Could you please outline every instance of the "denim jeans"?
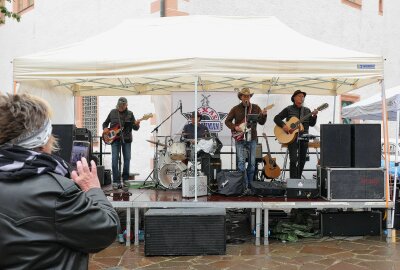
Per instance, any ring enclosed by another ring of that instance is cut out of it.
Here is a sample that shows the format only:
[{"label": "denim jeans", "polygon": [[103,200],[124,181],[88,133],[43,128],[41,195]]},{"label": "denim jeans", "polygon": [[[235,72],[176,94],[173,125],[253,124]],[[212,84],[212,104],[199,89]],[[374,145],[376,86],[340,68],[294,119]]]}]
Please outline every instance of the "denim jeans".
[{"label": "denim jeans", "polygon": [[[256,156],[255,158],[256,150],[256,144],[257,144],[256,140],[248,141],[243,141],[237,141],[236,144],[236,155],[238,170],[244,173],[245,177],[245,183],[247,188],[250,188],[249,184],[253,181],[255,170],[255,162]],[[247,170],[246,169],[246,160],[246,156],[249,156]],[[248,155],[246,155],[245,151],[248,151]]]},{"label": "denim jeans", "polygon": [[122,180],[128,180],[129,178],[130,163],[131,155],[131,143],[123,143],[119,141],[115,141],[111,144],[112,150],[112,165],[113,183],[119,183],[120,181],[119,159],[119,155],[121,147],[121,143],[122,144],[123,166]]},{"label": "denim jeans", "polygon": [[[306,158],[308,146],[308,142],[304,141],[299,141],[301,142],[294,141],[294,142],[288,145],[290,162],[290,178],[296,178],[300,179],[305,165]],[[299,146],[300,143],[300,148]]]}]

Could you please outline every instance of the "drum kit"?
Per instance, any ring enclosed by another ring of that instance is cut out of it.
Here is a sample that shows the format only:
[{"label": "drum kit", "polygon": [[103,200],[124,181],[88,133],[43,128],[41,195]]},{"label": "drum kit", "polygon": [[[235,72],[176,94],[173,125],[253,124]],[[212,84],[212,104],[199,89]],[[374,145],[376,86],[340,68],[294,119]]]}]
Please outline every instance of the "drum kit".
[{"label": "drum kit", "polygon": [[[175,142],[171,140],[169,143],[163,143],[156,141],[146,140],[151,143],[164,148],[156,151],[154,166],[157,171],[154,178],[159,178],[157,179],[153,179],[156,183],[168,189],[175,189],[180,186],[184,177],[194,176],[194,160],[195,146],[192,139],[185,139],[182,141]],[[214,154],[218,146],[216,139],[213,136],[208,138],[204,138],[198,139],[197,148],[197,154],[201,151],[210,154]],[[186,134],[178,133],[177,135],[188,135]]]}]

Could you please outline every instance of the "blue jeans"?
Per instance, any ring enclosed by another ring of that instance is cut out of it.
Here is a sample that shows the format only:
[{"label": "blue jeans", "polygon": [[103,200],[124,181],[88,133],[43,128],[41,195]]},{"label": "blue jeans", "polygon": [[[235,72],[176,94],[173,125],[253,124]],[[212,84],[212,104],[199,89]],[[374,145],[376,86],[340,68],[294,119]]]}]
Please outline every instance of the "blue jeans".
[{"label": "blue jeans", "polygon": [[119,155],[121,147],[121,143],[122,144],[123,166],[123,170],[122,179],[124,180],[128,180],[129,178],[130,163],[131,155],[131,143],[123,143],[119,141],[115,141],[111,144],[112,150],[112,165],[113,183],[119,183],[120,181],[119,159]]},{"label": "blue jeans", "polygon": [[[255,162],[256,156],[255,158],[256,150],[256,144],[257,144],[256,140],[251,140],[253,141],[237,141],[236,144],[236,155],[238,170],[244,173],[245,177],[246,185],[247,188],[249,188],[249,184],[253,181],[255,170]],[[250,157],[248,161],[247,171],[246,169],[246,160],[246,156]],[[246,155],[245,151],[248,151],[248,155]]]}]

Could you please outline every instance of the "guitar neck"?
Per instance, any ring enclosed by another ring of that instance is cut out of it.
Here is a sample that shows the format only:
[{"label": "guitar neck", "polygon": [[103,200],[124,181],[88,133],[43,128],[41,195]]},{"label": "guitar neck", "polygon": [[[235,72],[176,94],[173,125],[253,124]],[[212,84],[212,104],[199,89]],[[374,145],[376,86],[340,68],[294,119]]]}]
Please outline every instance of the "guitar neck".
[{"label": "guitar neck", "polygon": [[265,133],[262,134],[265,140],[266,140],[267,150],[268,150],[267,154],[271,160],[272,157],[271,156],[269,144],[268,139]]}]

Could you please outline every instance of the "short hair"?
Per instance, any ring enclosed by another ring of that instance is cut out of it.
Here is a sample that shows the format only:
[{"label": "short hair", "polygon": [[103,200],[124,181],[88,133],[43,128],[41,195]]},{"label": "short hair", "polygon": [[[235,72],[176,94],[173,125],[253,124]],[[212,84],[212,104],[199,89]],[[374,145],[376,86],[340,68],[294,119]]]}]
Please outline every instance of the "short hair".
[{"label": "short hair", "polygon": [[0,144],[6,143],[15,138],[26,133],[31,132],[42,127],[51,115],[50,107],[48,106],[47,102],[37,97],[26,94],[18,94],[14,95],[8,94],[6,95],[0,95],[0,126],[2,127],[0,130]]}]

